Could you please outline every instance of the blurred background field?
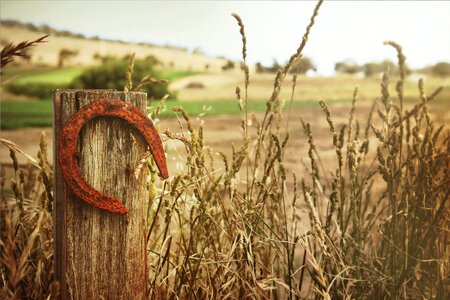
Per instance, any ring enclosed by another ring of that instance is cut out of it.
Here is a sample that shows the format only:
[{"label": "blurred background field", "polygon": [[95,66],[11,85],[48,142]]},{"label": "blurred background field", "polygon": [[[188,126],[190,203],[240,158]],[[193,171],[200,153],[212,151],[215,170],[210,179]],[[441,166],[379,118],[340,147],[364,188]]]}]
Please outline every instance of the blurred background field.
[{"label": "blurred background field", "polygon": [[[152,74],[156,77],[168,80],[169,101],[161,116],[166,117],[172,116],[171,107],[183,104],[187,112],[194,115],[215,115],[224,114],[235,115],[240,112],[236,104],[235,87],[241,85],[243,80],[239,62],[235,62],[222,58],[209,57],[199,52],[190,52],[184,49],[146,45],[140,45],[86,38],[69,33],[56,31],[50,28],[41,28],[15,22],[2,22],[2,45],[23,40],[32,40],[49,33],[48,42],[32,48],[30,60],[20,60],[6,69],[1,79],[1,128],[5,130],[37,126],[51,126],[52,105],[51,100],[51,90],[55,88],[96,88],[100,86],[78,85],[74,83],[78,77],[93,69],[122,61],[119,77],[124,75],[128,56],[134,51],[144,67],[148,65]],[[372,101],[379,97],[381,72],[390,67],[395,75],[396,65],[388,61],[380,62],[376,67],[369,70],[370,64],[360,65],[344,61],[336,64],[336,76],[320,76],[314,73],[314,63],[308,58],[309,65],[299,66],[300,73],[293,100],[293,109],[316,106],[318,100],[325,100],[334,103],[342,103],[350,100],[354,87],[359,86],[359,98],[363,101]],[[430,91],[441,85],[445,88],[436,105],[443,115],[440,118],[445,119],[445,114],[448,110],[450,82],[450,64],[441,63],[430,67],[410,71],[405,90],[406,100],[410,102],[418,101],[416,90],[418,78],[424,77]],[[265,110],[265,102],[270,96],[276,71],[279,64],[275,60],[272,66],[263,66],[259,63],[250,67],[251,75],[251,88],[248,93],[250,111],[261,112]],[[290,98],[290,88],[284,88],[280,97],[286,100]],[[291,85],[290,81],[286,79],[284,86]],[[156,98],[150,94],[148,98]],[[107,89],[106,82],[103,87]]]},{"label": "blurred background field", "polygon": [[[175,116],[172,107],[183,106],[187,113],[196,118],[207,118],[212,137],[223,134],[224,125],[238,123],[241,117],[235,91],[237,86],[243,87],[242,63],[222,57],[215,57],[205,54],[201,50],[170,46],[159,46],[148,43],[129,43],[121,41],[103,40],[98,37],[86,37],[81,34],[53,29],[48,26],[41,26],[13,21],[1,21],[1,46],[33,39],[49,34],[45,42],[28,49],[29,58],[16,60],[5,69],[1,78],[0,111],[2,136],[15,141],[31,153],[37,152],[38,136],[34,131],[45,130],[51,137],[52,109],[51,90],[57,88],[104,88],[123,89],[128,61],[131,54],[135,53],[134,81],[138,82],[147,75],[166,80],[169,84],[149,85],[145,90],[149,98],[149,108],[153,108],[164,95],[168,94],[169,98],[162,107],[159,117],[163,122],[159,126],[172,128]],[[380,99],[380,80],[382,72],[389,70],[393,81],[398,77],[398,68],[393,58],[358,64],[351,60],[335,62],[335,74],[326,76],[320,74],[312,58],[304,57],[302,61],[294,66],[291,72],[299,72],[292,104],[293,116],[315,116],[320,113],[319,100],[326,101],[329,106],[349,106],[355,86],[359,88],[358,101],[367,110],[375,100]],[[411,106],[419,101],[417,82],[419,78],[425,78],[427,90],[431,91],[442,85],[444,90],[430,108],[436,120],[445,123],[449,121],[450,95],[450,64],[443,62],[425,67],[408,70],[409,75],[405,84],[405,104]],[[263,65],[260,61],[250,65],[250,87],[248,91],[248,112],[259,114],[266,110],[266,101],[271,95],[276,72],[283,63],[274,59],[272,64]],[[288,74],[280,94],[285,111],[291,97],[292,74]],[[227,151],[232,140],[226,138],[217,140],[221,149]],[[1,149],[1,163],[9,160],[6,149]],[[224,135],[239,139],[232,132]],[[317,119],[311,118],[313,124]]]},{"label": "blurred background field", "polygon": [[[167,93],[169,97],[158,116],[163,119],[176,117],[171,108],[182,105],[188,114],[195,117],[210,117],[208,122],[234,122],[238,121],[240,112],[236,99],[235,88],[243,85],[241,62],[219,57],[208,56],[200,51],[168,46],[158,46],[144,43],[138,44],[92,38],[66,31],[59,31],[46,26],[38,26],[12,21],[1,21],[1,46],[26,40],[33,40],[48,33],[47,42],[29,49],[30,59],[19,59],[5,69],[1,79],[0,110],[2,137],[6,136],[22,144],[25,149],[37,146],[28,137],[27,128],[47,128],[52,126],[52,110],[51,91],[55,88],[109,88],[122,89],[125,81],[125,73],[131,52],[136,54],[135,81],[139,82],[146,75],[168,80],[168,84],[156,89],[148,88],[149,107],[153,107]],[[324,100],[330,105],[349,105],[354,88],[359,87],[358,101],[368,107],[380,97],[380,80],[382,72],[389,69],[394,81],[398,74],[398,67],[389,59],[359,65],[350,60],[336,62],[334,76],[323,76],[316,72],[316,65],[311,58],[305,57],[302,63],[296,65],[292,70],[299,73],[292,104],[294,115],[317,114],[320,109],[317,101]],[[435,90],[439,85],[444,87],[440,96],[429,109],[436,119],[445,123],[449,118],[450,96],[450,64],[443,62],[418,69],[411,69],[405,85],[405,103],[410,106],[419,101],[417,82],[419,78],[425,78],[427,90]],[[271,65],[264,65],[258,62],[250,67],[249,111],[259,114],[266,110],[266,101],[270,97],[276,72],[281,65],[275,59]],[[292,75],[287,76],[279,97],[286,103],[290,101]],[[3,150],[1,161],[9,160]],[[223,118],[213,118],[219,115]]]}]

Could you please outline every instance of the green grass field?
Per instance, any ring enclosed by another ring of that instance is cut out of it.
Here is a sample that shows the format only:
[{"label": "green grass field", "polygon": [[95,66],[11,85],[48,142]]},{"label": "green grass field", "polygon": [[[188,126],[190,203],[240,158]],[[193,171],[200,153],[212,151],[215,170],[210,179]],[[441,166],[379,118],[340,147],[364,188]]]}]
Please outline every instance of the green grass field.
[{"label": "green grass field", "polygon": [[51,100],[41,101],[36,101],[32,100],[28,101],[10,101],[6,100],[1,102],[0,107],[1,129],[15,129],[27,127],[44,127],[52,125],[52,112],[53,108]]},{"label": "green grass field", "polygon": [[163,70],[158,72],[161,79],[165,79],[171,81],[172,81],[183,78],[189,76],[194,75],[199,73],[197,72],[188,71],[180,70]]},{"label": "green grass field", "polygon": [[[22,101],[5,100],[0,103],[1,129],[15,129],[27,127],[43,127],[52,125],[52,117],[53,105],[50,99],[39,101],[34,100]],[[160,118],[173,117],[176,115],[171,109],[176,106],[182,106],[188,114],[195,116],[204,115],[208,116],[221,115],[236,115],[241,114],[235,99],[228,100],[217,100],[208,102],[202,101],[191,101],[169,100],[166,102],[160,113]],[[444,89],[440,96],[434,102],[430,104],[430,111],[439,114],[444,113],[450,109],[450,89]],[[318,100],[304,100],[300,101],[294,101],[292,105],[292,109],[297,109],[313,107],[318,107]],[[263,112],[267,109],[265,101],[249,101],[249,112]],[[341,100],[325,101],[331,105],[341,103],[349,102],[351,99],[339,99]],[[419,98],[408,98],[406,103],[418,103]],[[158,102],[154,101],[149,106],[151,111]],[[285,110],[288,104],[286,102]]]},{"label": "green grass field", "polygon": [[[52,125],[52,103],[50,99],[34,99],[19,101],[1,98],[0,113],[1,118],[0,129],[15,129],[27,127],[43,127]],[[31,68],[23,67],[13,67],[8,69],[6,74],[2,78],[2,83],[11,79],[15,83],[23,85],[30,84],[43,84],[66,85],[72,82],[75,78],[83,73],[85,67],[72,67],[60,69],[45,67],[35,67]],[[166,70],[160,72],[159,77],[171,81],[195,74],[195,72],[174,70]],[[192,111],[195,114],[200,114],[203,105],[198,103],[189,106],[188,111]],[[177,102],[171,101],[168,105],[168,110],[162,113],[163,116],[173,115],[170,109],[175,105],[181,105]]]},{"label": "green grass field", "polygon": [[[16,77],[14,82],[19,83],[44,83],[67,84],[77,77],[82,74],[86,67],[72,67],[60,69],[45,67],[36,67],[34,68],[9,68],[7,73],[4,79]],[[164,70],[159,72],[159,78],[166,79],[172,81],[185,77],[197,74],[197,72],[178,70]]]},{"label": "green grass field", "polygon": [[[1,129],[17,129],[27,127],[41,127],[52,126],[52,117],[53,105],[51,99],[39,101],[29,100],[31,101],[10,101],[6,100],[1,102]],[[212,102],[196,101],[187,102],[176,100],[168,100],[161,110],[159,116],[163,118],[176,116],[172,109],[174,106],[182,106],[189,115],[194,116],[204,115],[206,116],[223,115],[236,115],[240,113],[236,100],[217,100]],[[249,103],[249,111],[254,112],[262,112],[266,110],[266,103],[263,101],[253,101]],[[317,105],[317,101],[293,101],[292,109],[309,107]],[[150,113],[157,103],[155,101],[150,104]],[[333,101],[333,103],[342,102],[347,100]]]},{"label": "green grass field", "polygon": [[45,67],[36,67],[34,68],[8,68],[8,69],[2,81],[7,80],[10,78],[14,78],[14,82],[22,84],[31,83],[44,83],[67,84],[71,82],[71,81],[82,73],[85,67],[73,67],[61,69]]},{"label": "green grass field", "polygon": [[71,82],[75,78],[83,73],[84,69],[83,67],[71,67],[73,68],[56,69],[50,70],[46,72],[35,74],[22,76],[16,81],[19,83],[54,83],[67,84]]}]

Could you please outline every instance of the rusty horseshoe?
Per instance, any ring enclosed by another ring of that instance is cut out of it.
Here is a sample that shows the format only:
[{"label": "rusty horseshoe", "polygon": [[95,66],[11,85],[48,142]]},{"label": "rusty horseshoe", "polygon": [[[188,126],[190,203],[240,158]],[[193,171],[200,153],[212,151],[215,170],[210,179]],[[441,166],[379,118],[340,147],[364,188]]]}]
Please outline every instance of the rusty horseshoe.
[{"label": "rusty horseshoe", "polygon": [[114,99],[105,99],[91,102],[72,115],[63,128],[59,138],[59,162],[63,176],[67,184],[76,196],[88,203],[101,209],[120,214],[126,214],[128,211],[120,201],[93,188],[84,178],[81,174],[77,159],[76,143],[81,129],[88,121],[96,117],[103,116],[117,117],[126,121],[132,126],[138,129],[148,144],[161,175],[164,179],[168,178],[168,173],[164,151],[162,146],[162,142],[150,119],[133,104]]}]

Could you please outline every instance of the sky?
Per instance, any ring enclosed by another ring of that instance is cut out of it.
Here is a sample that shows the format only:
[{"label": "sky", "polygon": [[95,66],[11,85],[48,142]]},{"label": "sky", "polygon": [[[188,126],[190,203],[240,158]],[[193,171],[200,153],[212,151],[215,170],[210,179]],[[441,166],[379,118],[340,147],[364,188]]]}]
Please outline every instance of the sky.
[{"label": "sky", "polygon": [[[0,0],[0,16],[2,20],[8,19],[41,25],[45,24],[57,29],[81,33],[89,37],[96,36],[103,38],[121,40],[132,42],[148,42],[160,45],[168,44],[187,48],[191,50],[198,48],[205,53],[212,56],[223,56],[237,61],[241,59],[241,39],[236,21],[231,15],[232,11],[238,13],[244,21],[247,38],[247,54],[249,63],[261,62],[265,65],[271,65],[275,59],[281,63],[285,63],[298,47],[315,5],[315,1],[112,1],[32,1],[16,0],[12,1]],[[384,40],[394,40],[402,45],[410,67],[419,68],[442,61],[450,62],[450,1],[325,1],[321,8],[303,55],[310,57],[316,65],[320,75],[331,75],[334,71],[334,64],[339,61],[350,59],[360,64],[387,59],[396,60],[396,54],[392,48],[383,45]]]}]

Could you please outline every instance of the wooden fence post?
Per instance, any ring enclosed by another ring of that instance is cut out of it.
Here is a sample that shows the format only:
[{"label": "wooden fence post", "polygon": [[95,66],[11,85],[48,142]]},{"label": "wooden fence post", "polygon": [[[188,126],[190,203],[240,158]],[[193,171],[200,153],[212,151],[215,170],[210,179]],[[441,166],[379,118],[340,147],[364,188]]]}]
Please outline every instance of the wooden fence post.
[{"label": "wooden fence post", "polygon": [[54,156],[55,178],[55,275],[61,286],[60,298],[65,299],[138,299],[145,297],[148,285],[148,271],[146,247],[147,210],[146,173],[142,173],[137,180],[129,168],[137,165],[139,160],[146,151],[146,143],[137,130],[119,118],[101,117],[89,121],[81,130],[77,145],[80,156],[79,165],[84,177],[94,188],[122,201],[128,211],[127,215],[116,214],[96,208],[77,198],[66,185],[62,176],[58,156],[58,143],[59,135],[65,123],[71,115],[85,105],[93,101],[103,99],[116,99],[132,103],[145,113],[146,107],[146,94],[141,92],[122,92],[107,90],[55,90],[53,95],[54,107]]}]

